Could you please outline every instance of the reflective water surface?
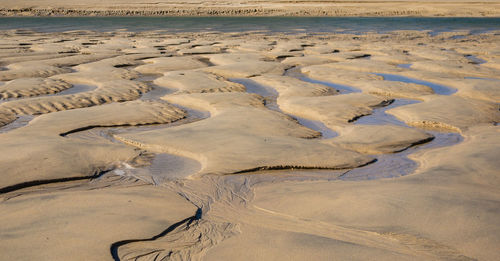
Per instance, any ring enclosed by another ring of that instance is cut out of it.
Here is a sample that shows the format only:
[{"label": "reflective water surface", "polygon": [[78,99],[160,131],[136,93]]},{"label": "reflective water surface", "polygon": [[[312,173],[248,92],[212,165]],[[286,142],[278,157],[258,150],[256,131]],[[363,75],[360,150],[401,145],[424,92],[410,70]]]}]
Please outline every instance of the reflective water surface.
[{"label": "reflective water surface", "polygon": [[433,35],[443,32],[454,31],[470,31],[476,33],[500,29],[500,18],[484,18],[406,17],[0,17],[0,30],[25,29],[43,32],[58,32],[76,30],[109,31],[124,30],[134,32],[158,30],[173,32],[219,31],[224,32],[259,31],[284,32],[337,32],[352,33],[375,32],[387,32],[399,30],[423,30],[428,31]]}]

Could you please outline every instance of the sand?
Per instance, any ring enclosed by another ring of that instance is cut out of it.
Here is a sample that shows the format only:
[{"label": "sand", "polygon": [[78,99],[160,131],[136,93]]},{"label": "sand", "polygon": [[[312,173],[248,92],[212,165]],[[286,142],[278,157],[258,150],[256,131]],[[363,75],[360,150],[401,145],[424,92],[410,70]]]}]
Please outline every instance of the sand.
[{"label": "sand", "polygon": [[[497,260],[500,242],[498,157],[500,145],[499,35],[494,33],[472,34],[465,32],[444,33],[433,36],[421,31],[359,34],[285,34],[261,32],[235,33],[194,33],[122,32],[104,33],[88,32],[44,33],[9,31],[0,33],[0,164],[0,257],[9,260],[419,260]],[[107,3],[98,2],[94,8],[99,9]],[[449,6],[461,3],[441,2]]]},{"label": "sand", "polygon": [[123,16],[127,15],[146,16],[453,16],[457,17],[486,16],[498,16],[500,12],[500,6],[498,0],[485,0],[477,1],[463,0],[457,1],[449,0],[439,1],[421,0],[417,1],[401,0],[388,0],[382,1],[370,0],[354,1],[350,0],[338,1],[318,1],[314,0],[292,1],[280,1],[276,0],[268,1],[217,1],[213,0],[195,1],[183,1],[165,0],[154,2],[144,0],[126,1],[107,0],[103,1],[94,0],[82,2],[73,0],[69,1],[57,0],[25,0],[15,1],[1,0],[0,14],[4,15],[73,16]]},{"label": "sand", "polygon": [[[61,187],[50,187],[30,193],[20,193],[2,204],[2,235],[9,240],[3,240],[0,249],[2,253],[2,259],[13,260],[63,260],[67,259],[82,260],[113,260],[110,251],[110,243],[118,242],[125,238],[130,239],[147,239],[181,220],[190,218],[197,209],[186,201],[180,196],[172,192],[166,192],[162,189],[153,187],[148,184],[131,179],[121,178],[117,176],[95,181],[91,183],[69,183]],[[30,243],[25,242],[29,238]]]}]

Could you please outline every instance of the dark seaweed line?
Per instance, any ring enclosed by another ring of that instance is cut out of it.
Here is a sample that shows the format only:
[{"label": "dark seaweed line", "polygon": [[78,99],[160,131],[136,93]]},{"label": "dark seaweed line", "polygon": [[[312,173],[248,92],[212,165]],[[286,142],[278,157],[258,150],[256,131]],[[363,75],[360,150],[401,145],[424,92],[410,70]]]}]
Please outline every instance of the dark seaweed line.
[{"label": "dark seaweed line", "polygon": [[[372,109],[383,108],[388,106],[395,102],[395,99],[387,99],[389,100],[384,100],[380,103],[376,105],[372,106],[370,106]],[[353,123],[363,117],[372,115],[373,113],[374,112],[369,112],[371,113],[357,115],[352,118],[348,120],[348,123]]]},{"label": "dark seaweed line", "polygon": [[412,147],[419,145],[425,144],[430,142],[434,140],[435,138],[434,136],[409,144],[409,146],[400,150],[394,151],[393,154],[397,153],[402,152]]},{"label": "dark seaweed line", "polygon": [[0,189],[0,195],[3,194],[26,188],[32,187],[49,184],[60,183],[71,181],[90,179],[98,178],[107,173],[111,171],[112,170],[103,170],[105,171],[100,171],[92,175],[87,176],[83,176],[64,178],[53,179],[43,180],[37,180],[25,182],[5,187],[1,188]]},{"label": "dark seaweed line", "polygon": [[106,127],[119,127],[124,126],[122,127],[131,126],[133,125],[129,124],[125,124],[123,125],[110,126],[98,125],[91,125],[79,128],[74,129],[63,133],[60,133],[59,136],[64,137],[68,136],[67,135],[88,130],[95,128]]},{"label": "dark seaweed line", "polygon": [[153,241],[165,236],[169,233],[173,231],[177,228],[183,224],[187,223],[186,225],[188,229],[192,222],[201,219],[202,213],[202,209],[198,208],[195,214],[195,215],[192,216],[173,224],[159,234],[147,239],[133,239],[120,241],[113,243],[110,247],[110,252],[112,256],[115,261],[120,261],[120,259],[118,253],[118,248],[122,246],[130,243],[139,242],[146,242]]},{"label": "dark seaweed line", "polygon": [[[320,167],[300,166],[294,166],[286,165],[284,166],[266,166],[258,167],[250,169],[243,170],[231,173],[229,174],[239,174],[255,172],[259,171],[272,170],[284,170],[305,169],[310,169],[331,170],[337,170],[348,169],[344,167]],[[375,157],[374,159],[368,162],[363,164],[356,167],[355,168],[363,167],[376,162],[377,160]]]},{"label": "dark seaweed line", "polygon": [[166,122],[156,122],[140,124],[128,124],[106,125],[91,125],[79,128],[74,129],[63,133],[60,133],[59,136],[64,137],[68,136],[67,135],[92,129],[97,128],[104,128],[123,127],[144,126],[157,125],[170,124],[175,122],[186,118],[186,116],[184,116],[184,117]]}]

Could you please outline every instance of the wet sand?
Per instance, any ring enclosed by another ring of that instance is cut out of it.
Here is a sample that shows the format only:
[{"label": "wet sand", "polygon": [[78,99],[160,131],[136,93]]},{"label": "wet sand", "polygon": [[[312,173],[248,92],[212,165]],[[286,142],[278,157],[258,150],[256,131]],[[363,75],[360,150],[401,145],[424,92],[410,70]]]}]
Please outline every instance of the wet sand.
[{"label": "wet sand", "polygon": [[0,188],[0,252],[7,260],[130,260],[134,259],[181,260],[492,260],[498,259],[500,202],[499,180],[500,116],[500,60],[498,31],[479,34],[451,32],[434,35],[420,31],[356,34],[287,34],[263,32],[231,33],[89,32],[39,33],[24,31],[0,32],[0,160],[2,168]]}]

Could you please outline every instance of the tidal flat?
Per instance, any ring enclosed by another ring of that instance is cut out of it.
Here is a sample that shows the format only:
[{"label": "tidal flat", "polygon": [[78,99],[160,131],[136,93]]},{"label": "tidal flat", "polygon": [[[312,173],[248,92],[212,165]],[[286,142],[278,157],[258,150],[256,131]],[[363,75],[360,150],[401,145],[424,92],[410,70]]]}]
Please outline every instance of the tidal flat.
[{"label": "tidal flat", "polygon": [[0,260],[497,260],[500,241],[500,130],[497,124],[500,120],[500,31],[446,31],[404,30],[381,32],[280,32],[258,31],[238,32],[92,31],[38,32],[27,30],[2,30],[0,34]]}]

